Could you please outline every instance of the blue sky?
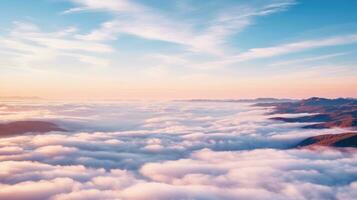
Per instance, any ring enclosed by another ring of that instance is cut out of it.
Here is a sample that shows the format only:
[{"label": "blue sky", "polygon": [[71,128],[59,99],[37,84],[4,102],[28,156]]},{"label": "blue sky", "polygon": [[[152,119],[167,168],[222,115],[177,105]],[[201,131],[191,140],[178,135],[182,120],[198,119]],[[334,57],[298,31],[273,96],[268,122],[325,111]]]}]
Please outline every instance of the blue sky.
[{"label": "blue sky", "polygon": [[357,2],[352,0],[339,1],[335,0],[302,0],[206,1],[194,0],[168,1],[146,0],[129,1],[123,0],[41,0],[35,1],[5,0],[1,2],[0,23],[0,83],[1,95],[33,95],[54,98],[72,97],[135,98],[243,98],[262,96],[291,97],[324,96],[330,97],[341,96],[357,96],[356,82],[357,13],[356,15]]}]

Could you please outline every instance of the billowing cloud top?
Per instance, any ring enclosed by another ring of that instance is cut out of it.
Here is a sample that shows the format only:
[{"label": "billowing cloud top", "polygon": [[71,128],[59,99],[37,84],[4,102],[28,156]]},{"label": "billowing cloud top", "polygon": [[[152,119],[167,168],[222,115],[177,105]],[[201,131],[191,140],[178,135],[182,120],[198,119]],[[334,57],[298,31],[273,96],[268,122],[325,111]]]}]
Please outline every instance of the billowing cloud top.
[{"label": "billowing cloud top", "polygon": [[80,103],[43,102],[39,104],[22,102],[4,102],[0,107],[0,114],[2,123],[23,120],[42,120],[54,122],[69,132],[52,132],[45,134],[27,134],[0,138],[0,199],[24,199],[28,200],[51,199],[136,199],[260,199],[292,199],[296,200],[313,199],[355,199],[357,195],[357,158],[353,150],[348,149],[344,151],[326,148],[313,150],[289,148],[305,137],[325,133],[338,133],[344,130],[331,129],[327,130],[309,130],[299,128],[299,124],[284,123],[268,120],[265,114],[270,109],[254,107],[248,104],[223,102],[118,102]]}]

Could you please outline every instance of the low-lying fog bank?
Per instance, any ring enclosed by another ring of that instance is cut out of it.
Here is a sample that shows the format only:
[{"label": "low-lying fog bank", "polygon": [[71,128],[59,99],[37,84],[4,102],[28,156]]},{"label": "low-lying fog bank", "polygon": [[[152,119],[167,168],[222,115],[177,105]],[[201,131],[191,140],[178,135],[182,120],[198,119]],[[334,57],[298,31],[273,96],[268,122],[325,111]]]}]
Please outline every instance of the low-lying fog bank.
[{"label": "low-lying fog bank", "polygon": [[44,104],[20,102],[5,102],[0,105],[0,123],[10,123],[16,121],[43,121],[54,123],[67,131],[54,131],[46,133],[13,135],[0,138],[0,199],[136,199],[298,199],[353,199],[357,197],[357,155],[354,149],[347,148],[343,151],[327,147],[319,147],[313,150],[291,148],[307,137],[325,134],[335,134],[347,131],[343,129],[302,129],[301,127],[311,123],[287,123],[268,119],[272,117],[301,116],[301,114],[285,114],[265,115],[271,112],[271,108],[253,106],[249,103],[231,102],[154,102],[71,103],[51,102]]}]

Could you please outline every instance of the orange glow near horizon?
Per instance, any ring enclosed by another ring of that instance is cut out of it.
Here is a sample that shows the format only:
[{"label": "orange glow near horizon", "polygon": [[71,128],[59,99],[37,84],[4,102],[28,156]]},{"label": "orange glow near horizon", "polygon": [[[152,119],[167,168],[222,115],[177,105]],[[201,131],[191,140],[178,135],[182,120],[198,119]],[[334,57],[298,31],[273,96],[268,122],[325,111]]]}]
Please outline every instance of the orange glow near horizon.
[{"label": "orange glow near horizon", "polygon": [[295,80],[289,81],[282,79],[272,79],[271,81],[251,80],[241,81],[226,83],[218,83],[196,84],[194,83],[188,84],[159,86],[142,83],[147,87],[133,86],[129,85],[125,86],[121,86],[115,83],[103,83],[99,82],[85,84],[85,82],[73,82],[69,81],[62,84],[54,84],[50,82],[46,83],[37,82],[18,84],[8,84],[2,83],[0,86],[0,96],[35,96],[47,99],[91,99],[95,100],[108,99],[192,99],[196,98],[219,99],[257,98],[262,97],[289,98],[306,98],[314,96],[330,98],[343,97],[357,97],[357,83],[353,78],[343,80],[303,81]]}]

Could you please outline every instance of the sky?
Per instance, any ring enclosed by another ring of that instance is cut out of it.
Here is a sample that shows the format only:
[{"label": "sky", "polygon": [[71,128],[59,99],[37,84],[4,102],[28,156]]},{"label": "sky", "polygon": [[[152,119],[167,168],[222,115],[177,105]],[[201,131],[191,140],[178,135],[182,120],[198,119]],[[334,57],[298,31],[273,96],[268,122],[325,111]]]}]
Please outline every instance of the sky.
[{"label": "sky", "polygon": [[264,97],[305,98],[313,96],[330,97],[357,97],[357,12],[357,2],[353,0],[254,0],[250,1],[230,0],[215,1],[201,0],[160,1],[156,0],[34,0],[30,1],[14,0],[2,0],[0,8],[0,96],[36,96],[53,99],[157,99],[218,98],[247,98]]}]

